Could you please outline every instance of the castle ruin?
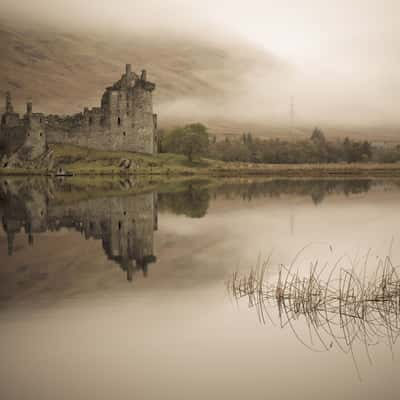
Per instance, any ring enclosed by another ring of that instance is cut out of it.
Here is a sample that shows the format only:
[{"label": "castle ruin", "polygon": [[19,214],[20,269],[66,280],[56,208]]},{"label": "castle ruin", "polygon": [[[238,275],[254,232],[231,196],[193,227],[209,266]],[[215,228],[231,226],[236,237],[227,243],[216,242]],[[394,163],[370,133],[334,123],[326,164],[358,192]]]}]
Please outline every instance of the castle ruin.
[{"label": "castle ruin", "polygon": [[157,141],[156,137],[157,121],[157,115],[153,113],[152,94],[156,84],[147,81],[146,70],[142,71],[140,76],[133,72],[130,64],[127,64],[125,72],[120,79],[111,86],[107,87],[101,99],[100,107],[84,108],[83,112],[70,116],[48,115],[33,112],[32,102],[28,101],[25,115],[21,118],[14,110],[9,92],[6,93],[5,113],[1,116],[0,133],[0,150],[7,158],[14,154],[21,160],[34,160],[45,153],[50,143],[67,144],[100,150],[127,151],[153,154],[157,153]]}]

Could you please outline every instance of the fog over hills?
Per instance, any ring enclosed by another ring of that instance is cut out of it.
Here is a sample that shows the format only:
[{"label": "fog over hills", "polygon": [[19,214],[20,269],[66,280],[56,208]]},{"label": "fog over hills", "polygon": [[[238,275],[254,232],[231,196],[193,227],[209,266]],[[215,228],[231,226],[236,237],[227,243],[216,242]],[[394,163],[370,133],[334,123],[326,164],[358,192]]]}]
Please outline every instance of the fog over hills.
[{"label": "fog over hills", "polygon": [[[56,24],[63,19],[59,15],[52,21],[44,23],[38,18],[22,18],[11,14],[0,19],[0,96],[10,89],[17,111],[22,112],[27,98],[33,99],[34,110],[49,113],[67,114],[79,112],[86,106],[98,106],[104,88],[119,79],[126,63],[131,63],[134,71],[147,70],[149,79],[158,85],[154,94],[155,112],[159,113],[159,126],[167,128],[181,123],[204,122],[215,134],[239,134],[250,131],[254,134],[269,137],[303,137],[309,135],[314,126],[321,126],[330,137],[350,135],[359,138],[397,140],[400,135],[400,119],[396,118],[395,85],[390,84],[384,75],[373,82],[366,76],[355,73],[349,75],[341,86],[341,78],[325,70],[314,69],[312,64],[301,67],[296,63],[228,30],[203,29],[205,25],[198,25],[189,30],[189,22],[180,28],[170,30],[153,22],[144,30],[140,24],[133,29],[105,29],[103,22],[84,30],[79,23]],[[294,116],[295,124],[294,135],[290,136],[290,103],[293,95],[295,104]],[[171,20],[171,26],[177,21]]]},{"label": "fog over hills", "polygon": [[[76,33],[48,31],[33,27],[23,29],[12,27],[3,22],[0,26],[0,89],[2,94],[7,90],[11,91],[17,107],[21,112],[28,97],[33,99],[35,110],[62,114],[80,112],[85,105],[98,106],[104,88],[119,79],[126,63],[132,63],[134,70],[146,69],[150,80],[158,85],[154,93],[155,109],[159,114],[161,125],[192,121],[202,121],[210,123],[214,128],[238,130],[234,126],[262,120],[264,115],[263,102],[268,101],[268,93],[264,96],[254,96],[258,79],[275,81],[284,79],[290,72],[290,67],[279,59],[246,43],[224,44],[192,39],[135,34],[125,35],[105,35],[89,33]],[[286,108],[288,99],[283,100]]]}]

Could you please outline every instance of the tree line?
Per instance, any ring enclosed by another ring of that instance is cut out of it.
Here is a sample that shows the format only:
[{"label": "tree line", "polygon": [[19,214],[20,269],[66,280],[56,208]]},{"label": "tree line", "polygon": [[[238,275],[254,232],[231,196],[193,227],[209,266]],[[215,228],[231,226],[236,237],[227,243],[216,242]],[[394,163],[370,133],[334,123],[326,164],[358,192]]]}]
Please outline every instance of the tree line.
[{"label": "tree line", "polygon": [[329,141],[321,129],[315,128],[310,137],[306,139],[291,141],[276,139],[264,139],[255,137],[250,133],[245,133],[239,137],[217,140],[215,136],[211,135],[203,124],[197,123],[173,129],[167,132],[159,131],[159,152],[185,154],[190,162],[202,156],[208,158],[230,162],[273,163],[337,163],[344,162],[348,163],[357,162],[380,162],[387,163],[400,161],[400,145],[390,147],[380,147],[374,146],[368,141],[360,141],[349,139]]}]

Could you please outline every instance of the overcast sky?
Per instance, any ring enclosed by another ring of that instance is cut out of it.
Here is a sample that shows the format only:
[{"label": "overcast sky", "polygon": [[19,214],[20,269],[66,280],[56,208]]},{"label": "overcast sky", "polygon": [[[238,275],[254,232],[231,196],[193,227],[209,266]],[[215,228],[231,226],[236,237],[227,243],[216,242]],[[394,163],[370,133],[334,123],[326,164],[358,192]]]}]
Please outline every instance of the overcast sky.
[{"label": "overcast sky", "polygon": [[292,91],[303,93],[312,81],[313,85],[309,92],[318,95],[322,92],[335,99],[341,96],[343,107],[348,109],[345,92],[351,94],[352,101],[360,103],[359,114],[372,113],[377,122],[383,120],[400,123],[400,95],[400,0],[248,0],[244,1],[228,0],[126,0],[99,1],[75,0],[34,0],[28,1],[0,0],[0,12],[5,16],[13,14],[41,22],[51,21],[66,27],[100,29],[113,29],[125,31],[147,28],[154,33],[162,29],[181,35],[190,33],[199,36],[213,35],[221,39],[227,32],[235,34],[279,56],[298,68],[298,86]]},{"label": "overcast sky", "polygon": [[13,11],[17,14],[44,21],[54,19],[58,22],[80,26],[115,26],[120,29],[129,29],[139,26],[148,25],[154,28],[162,26],[175,31],[191,30],[200,34],[204,33],[203,28],[212,25],[214,29],[233,31],[266,48],[298,62],[311,59],[320,59],[319,54],[340,53],[346,56],[353,53],[355,56],[369,49],[381,56],[384,50],[400,52],[398,47],[400,28],[400,2],[396,0],[240,0],[115,0],[111,1],[95,0],[33,0],[26,2],[11,0],[1,0],[0,7],[3,12]]}]

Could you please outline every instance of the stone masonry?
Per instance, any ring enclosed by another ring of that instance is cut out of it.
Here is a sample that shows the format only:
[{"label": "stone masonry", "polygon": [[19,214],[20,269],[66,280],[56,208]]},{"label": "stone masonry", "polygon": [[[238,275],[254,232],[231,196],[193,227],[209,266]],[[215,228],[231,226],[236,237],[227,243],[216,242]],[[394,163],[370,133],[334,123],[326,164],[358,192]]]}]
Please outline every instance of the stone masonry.
[{"label": "stone masonry", "polygon": [[46,115],[39,113],[33,113],[31,100],[27,104],[26,114],[21,118],[14,110],[10,93],[6,93],[6,104],[5,113],[1,116],[0,133],[0,152],[8,157],[14,154],[18,154],[18,158],[24,160],[33,160],[43,154],[50,143],[68,144],[100,150],[128,151],[152,154],[157,153],[157,141],[156,137],[157,121],[157,115],[153,113],[152,94],[156,84],[147,81],[146,71],[142,71],[140,76],[131,70],[131,65],[127,63],[125,72],[120,79],[111,86],[107,87],[102,97],[100,107],[86,108],[80,113],[70,116]]}]

